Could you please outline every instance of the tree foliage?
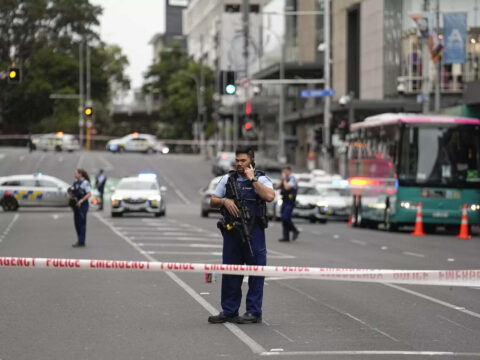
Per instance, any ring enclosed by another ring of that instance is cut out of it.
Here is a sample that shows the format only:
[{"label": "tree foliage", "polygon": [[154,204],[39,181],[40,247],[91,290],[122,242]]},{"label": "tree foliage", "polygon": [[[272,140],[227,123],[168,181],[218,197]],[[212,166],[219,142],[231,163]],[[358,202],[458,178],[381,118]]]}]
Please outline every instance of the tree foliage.
[{"label": "tree foliage", "polygon": [[159,55],[159,61],[151,65],[146,75],[146,83],[144,87],[144,91],[149,92],[159,93],[161,101],[161,111],[160,115],[163,125],[159,127],[158,136],[168,138],[174,138],[191,139],[193,134],[192,130],[193,124],[198,117],[198,106],[197,97],[199,89],[202,70],[204,74],[205,83],[204,98],[204,103],[206,108],[205,115],[206,115],[205,122],[211,121],[213,88],[214,84],[214,76],[212,71],[209,67],[201,65],[183,51],[178,43],[173,43],[170,48],[163,48]]},{"label": "tree foliage", "polygon": [[[94,101],[105,106],[115,90],[129,88],[129,82],[123,73],[129,62],[118,46],[108,46],[102,42],[96,31],[102,11],[101,7],[90,4],[88,0],[0,0],[0,71],[6,71],[14,61],[22,68],[23,77],[21,85],[7,84],[5,79],[0,80],[0,129],[4,132],[16,133],[29,131],[53,131],[60,130],[72,132],[78,130],[78,100],[50,100],[50,94],[79,94],[79,54],[80,42],[87,41],[91,50],[91,94]],[[107,128],[108,117],[101,122]],[[112,89],[111,83],[120,84]]]}]

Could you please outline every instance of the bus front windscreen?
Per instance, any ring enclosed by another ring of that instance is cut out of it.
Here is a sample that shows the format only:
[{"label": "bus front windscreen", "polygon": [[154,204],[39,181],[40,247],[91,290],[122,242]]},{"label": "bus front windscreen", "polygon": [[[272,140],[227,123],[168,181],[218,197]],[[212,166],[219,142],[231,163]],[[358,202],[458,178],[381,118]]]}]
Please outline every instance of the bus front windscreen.
[{"label": "bus front windscreen", "polygon": [[453,124],[448,126],[414,125],[406,125],[402,132],[400,159],[398,171],[398,177],[400,185],[451,187],[471,187],[480,188],[480,127],[474,126]]}]

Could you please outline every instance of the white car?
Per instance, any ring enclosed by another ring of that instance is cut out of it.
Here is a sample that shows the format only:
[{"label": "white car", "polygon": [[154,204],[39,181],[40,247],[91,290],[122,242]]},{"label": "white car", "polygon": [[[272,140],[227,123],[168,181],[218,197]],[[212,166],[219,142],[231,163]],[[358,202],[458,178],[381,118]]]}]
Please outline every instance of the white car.
[{"label": "white car", "polygon": [[209,213],[214,212],[218,213],[221,210],[218,208],[211,208],[210,203],[211,197],[215,190],[218,183],[223,176],[218,176],[216,177],[210,181],[209,185],[201,190],[201,216],[204,217],[208,217]]},{"label": "white car", "polygon": [[69,184],[55,177],[39,174],[15,175],[0,178],[0,205],[4,211],[15,211],[20,207],[66,207],[69,203],[68,192]]},{"label": "white car", "polygon": [[352,199],[351,194],[349,189],[344,187],[323,187],[319,188],[317,187],[321,194],[321,198],[317,205],[318,210],[317,215],[317,219],[324,219],[325,217],[330,219],[347,220],[351,212],[352,203]]},{"label": "white car", "polygon": [[310,173],[292,173],[292,176],[296,179],[297,183],[302,183],[307,184],[305,183],[313,184],[315,177],[315,176]]},{"label": "white car", "polygon": [[77,139],[73,135],[69,134],[65,134],[62,132],[58,132],[56,133],[46,134],[38,136],[33,137],[32,141],[34,145],[37,150],[50,151],[48,150],[59,151],[65,151],[72,152],[80,149],[79,143]]},{"label": "white car", "polygon": [[136,132],[130,134],[118,139],[113,139],[107,142],[106,146],[106,150],[112,152],[141,152],[148,153],[161,152],[162,154],[166,154],[169,152],[169,148],[163,144],[157,141],[156,137],[152,135],[148,134],[140,134]]},{"label": "white car", "polygon": [[314,186],[307,183],[299,183],[297,193],[296,199],[295,206],[293,210],[292,216],[295,217],[307,219],[314,224],[317,221],[325,223],[327,218],[319,216],[318,211],[317,204],[321,202],[322,200],[321,192]]},{"label": "white car", "polygon": [[111,217],[121,216],[125,213],[130,212],[143,212],[152,213],[157,217],[166,215],[166,188],[157,184],[156,174],[146,173],[142,173],[135,177],[127,177],[121,179],[111,197]]}]

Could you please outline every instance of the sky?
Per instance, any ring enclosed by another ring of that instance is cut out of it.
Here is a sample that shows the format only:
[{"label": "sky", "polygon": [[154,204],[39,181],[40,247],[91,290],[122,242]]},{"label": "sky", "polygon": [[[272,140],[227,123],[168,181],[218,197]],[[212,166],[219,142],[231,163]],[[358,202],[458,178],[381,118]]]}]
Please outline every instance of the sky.
[{"label": "sky", "polygon": [[131,81],[131,87],[134,88],[140,87],[143,83],[143,74],[152,62],[153,56],[153,52],[152,47],[149,42],[155,34],[165,32],[165,0],[90,0],[92,4],[101,6],[104,9],[103,14],[100,18],[100,32],[102,40],[108,44],[114,44],[118,45],[122,48],[122,52],[128,57],[130,65],[126,71]]}]

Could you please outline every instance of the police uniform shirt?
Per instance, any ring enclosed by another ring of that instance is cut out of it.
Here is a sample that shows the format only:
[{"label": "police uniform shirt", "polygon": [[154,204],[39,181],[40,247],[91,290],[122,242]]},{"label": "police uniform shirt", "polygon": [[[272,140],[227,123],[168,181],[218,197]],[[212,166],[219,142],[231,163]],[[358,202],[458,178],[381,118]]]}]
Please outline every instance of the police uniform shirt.
[{"label": "police uniform shirt", "polygon": [[98,175],[97,179],[97,183],[100,184],[104,182],[105,180],[105,175],[102,173]]},{"label": "police uniform shirt", "polygon": [[84,178],[83,177],[80,181],[80,186],[79,184],[80,189],[81,189],[87,194],[91,192],[91,186],[89,182]]},{"label": "police uniform shirt", "polygon": [[293,188],[297,188],[297,182],[295,178],[295,177],[290,175],[288,178],[288,179],[287,183],[293,187]]},{"label": "police uniform shirt", "polygon": [[[220,198],[224,198],[226,194],[226,185],[228,181],[229,176],[228,174],[223,176],[217,185],[217,186],[213,194]],[[270,178],[266,176],[259,176],[258,178],[258,182],[273,190],[273,184]],[[239,175],[238,180],[239,181],[249,181],[248,178]]]}]

